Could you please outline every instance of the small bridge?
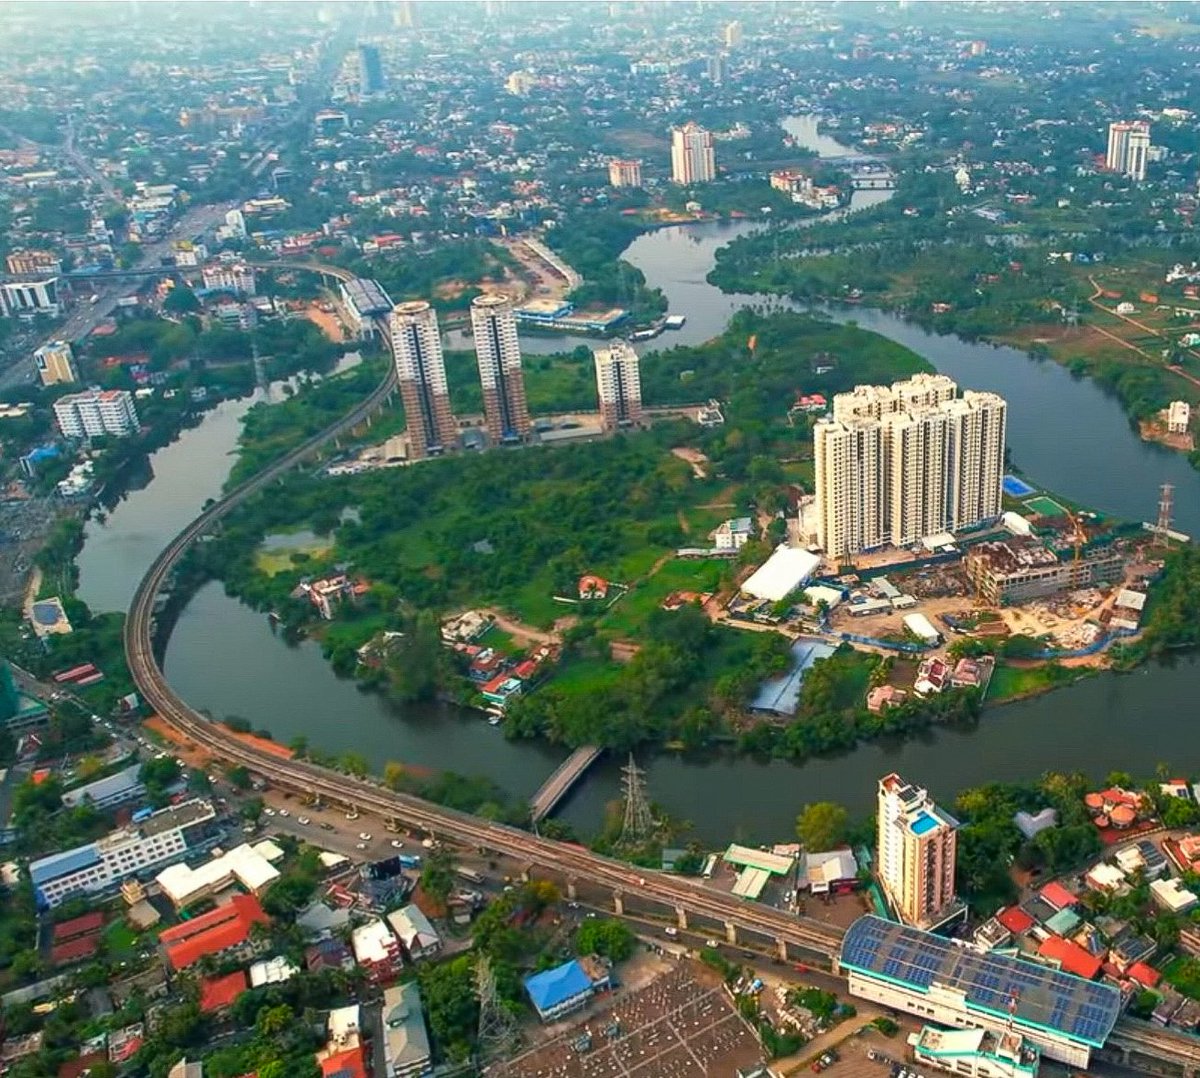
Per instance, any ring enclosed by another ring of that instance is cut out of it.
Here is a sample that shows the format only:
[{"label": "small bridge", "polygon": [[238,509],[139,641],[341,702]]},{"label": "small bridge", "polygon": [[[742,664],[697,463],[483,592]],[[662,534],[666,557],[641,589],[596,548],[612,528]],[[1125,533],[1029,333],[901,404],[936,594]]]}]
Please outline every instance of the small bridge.
[{"label": "small bridge", "polygon": [[588,745],[578,748],[558,767],[530,800],[531,818],[535,824],[546,817],[556,806],[602,753],[602,748]]}]

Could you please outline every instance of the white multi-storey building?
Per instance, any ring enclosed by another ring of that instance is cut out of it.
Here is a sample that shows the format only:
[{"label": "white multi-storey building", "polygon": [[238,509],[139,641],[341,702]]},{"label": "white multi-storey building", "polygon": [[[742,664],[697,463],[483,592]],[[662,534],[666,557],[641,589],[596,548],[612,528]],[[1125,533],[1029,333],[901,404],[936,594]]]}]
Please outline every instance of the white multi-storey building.
[{"label": "white multi-storey building", "polygon": [[457,443],[457,427],[451,409],[440,333],[436,312],[427,301],[411,301],[396,306],[390,317],[390,331],[399,387],[408,425],[410,458],[417,459],[439,454]]},{"label": "white multi-storey building", "polygon": [[894,772],[880,780],[878,788],[876,873],[889,902],[904,923],[922,927],[935,927],[951,911],[962,906],[955,900],[957,821],[938,808],[926,790],[910,785]]},{"label": "white multi-storey building", "polygon": [[608,430],[641,424],[642,410],[639,356],[626,341],[616,341],[608,348],[596,350],[594,354],[598,397],[603,426]]},{"label": "white multi-storey building", "polygon": [[476,297],[471,304],[471,322],[484,403],[486,425],[492,444],[526,440],[531,430],[531,423],[524,386],[521,355],[516,318],[512,301],[505,295],[493,293]]},{"label": "white multi-storey building", "polygon": [[682,127],[672,128],[672,178],[675,183],[687,185],[711,182],[716,176],[713,135],[692,120]]},{"label": "white multi-storey building", "polygon": [[1109,125],[1107,150],[1105,163],[1108,170],[1127,176],[1139,182],[1145,180],[1150,148],[1150,124],[1145,121],[1117,121]]},{"label": "white multi-storey building", "polygon": [[20,282],[9,282],[0,284],[0,315],[11,316],[26,319],[39,315],[57,317],[60,312],[60,304],[57,277],[40,281]]},{"label": "white multi-storey building", "polygon": [[632,187],[636,188],[642,186],[642,174],[641,161],[633,159],[623,159],[615,158],[609,161],[609,180],[610,186],[618,188],[625,187]]},{"label": "white multi-storey building", "polygon": [[55,416],[62,436],[70,438],[100,437],[106,435],[124,437],[141,430],[132,395],[126,390],[89,390],[59,398],[54,405]]},{"label": "white multi-storey building", "polygon": [[72,895],[109,891],[119,886],[126,878],[142,876],[181,859],[190,851],[200,849],[220,836],[211,826],[216,816],[211,802],[195,799],[156,812],[137,824],[116,830],[94,842],[56,853],[30,863],[29,873],[39,905],[54,908]]},{"label": "white multi-storey building", "polygon": [[1007,404],[995,394],[968,391],[959,399],[955,383],[945,376],[923,374],[890,387],[862,385],[834,398],[832,415],[817,422],[814,437],[818,541],[829,558],[845,558],[887,543],[904,547],[939,533],[969,528],[1000,516]]},{"label": "white multi-storey building", "polygon": [[211,291],[224,291],[246,296],[253,296],[256,292],[256,280],[254,268],[243,262],[213,262],[203,266],[202,275],[204,288]]}]

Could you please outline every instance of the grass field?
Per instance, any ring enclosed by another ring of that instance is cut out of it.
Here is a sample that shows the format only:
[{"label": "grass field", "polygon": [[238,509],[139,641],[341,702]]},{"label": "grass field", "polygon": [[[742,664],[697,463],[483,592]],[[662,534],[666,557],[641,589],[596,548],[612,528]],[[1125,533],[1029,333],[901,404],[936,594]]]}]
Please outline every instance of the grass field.
[{"label": "grass field", "polygon": [[723,572],[729,570],[730,562],[721,560],[690,560],[674,558],[664,563],[657,573],[622,597],[602,619],[602,629],[615,636],[624,636],[637,630],[670,593],[677,591],[711,592],[715,590]]},{"label": "grass field", "polygon": [[1000,662],[996,667],[988,690],[987,701],[993,703],[1018,699],[1047,691],[1075,678],[1080,672],[1049,663],[1041,665],[1017,667]]},{"label": "grass field", "polygon": [[1052,517],[1065,515],[1065,508],[1049,496],[1040,495],[1025,501],[1024,505],[1030,510],[1044,517]]},{"label": "grass field", "polygon": [[294,569],[293,556],[297,554],[305,554],[313,558],[325,557],[334,547],[331,540],[304,530],[292,534],[280,533],[266,537],[255,557],[255,564],[258,571],[271,576]]}]

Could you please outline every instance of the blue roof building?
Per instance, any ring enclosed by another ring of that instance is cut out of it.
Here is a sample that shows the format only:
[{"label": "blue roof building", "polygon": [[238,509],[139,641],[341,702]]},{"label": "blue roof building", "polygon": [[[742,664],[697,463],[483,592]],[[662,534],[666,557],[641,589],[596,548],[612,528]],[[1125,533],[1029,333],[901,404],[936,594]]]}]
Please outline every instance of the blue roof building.
[{"label": "blue roof building", "polygon": [[[582,960],[571,960],[555,968],[525,977],[523,984],[542,1022],[552,1021],[582,1007],[597,990],[608,987],[609,982],[607,970],[598,969],[588,970]],[[588,961],[588,967],[596,964]]]},{"label": "blue roof building", "polygon": [[107,808],[124,802],[140,798],[145,793],[145,788],[140,779],[140,765],[135,763],[111,775],[62,793],[62,801],[69,807],[74,808],[86,803],[98,809]]},{"label": "blue roof building", "polygon": [[1094,982],[1035,963],[993,952],[986,954],[940,936],[869,915],[856,920],[844,936],[838,965],[848,975],[850,993],[949,1027],[986,1030],[998,1035],[1011,1028],[1048,1058],[1086,1069],[1092,1050],[1103,1047],[1121,1011],[1121,993],[1115,986]]}]

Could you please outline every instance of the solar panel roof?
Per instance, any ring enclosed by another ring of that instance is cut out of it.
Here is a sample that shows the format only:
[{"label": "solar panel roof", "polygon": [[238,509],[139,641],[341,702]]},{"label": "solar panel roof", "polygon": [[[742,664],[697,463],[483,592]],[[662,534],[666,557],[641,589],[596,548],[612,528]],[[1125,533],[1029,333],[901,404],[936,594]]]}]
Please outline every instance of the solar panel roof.
[{"label": "solar panel roof", "polygon": [[1093,982],[1026,961],[993,953],[983,954],[933,934],[869,915],[856,920],[843,939],[840,961],[843,967],[888,980],[924,993],[934,983],[964,992],[968,1008],[1006,1020],[1015,999],[1015,1022],[1050,1031],[1096,1047],[1102,1046],[1114,1026],[1120,1011],[1120,992],[1114,987]]}]

